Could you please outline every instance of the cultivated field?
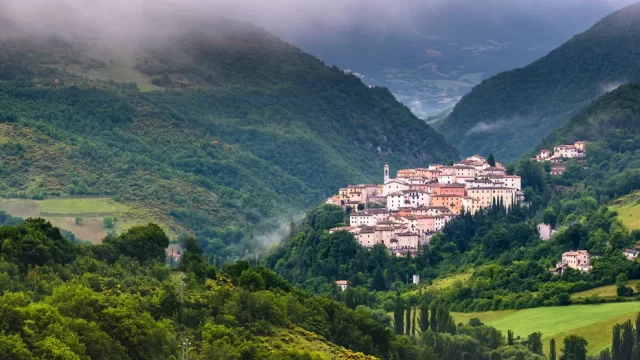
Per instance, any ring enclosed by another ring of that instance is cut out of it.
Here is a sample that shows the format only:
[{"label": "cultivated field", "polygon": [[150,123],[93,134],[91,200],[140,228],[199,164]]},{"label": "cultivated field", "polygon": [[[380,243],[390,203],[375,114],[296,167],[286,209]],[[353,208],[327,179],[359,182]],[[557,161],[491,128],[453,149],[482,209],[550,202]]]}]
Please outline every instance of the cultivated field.
[{"label": "cultivated field", "polygon": [[[134,216],[132,211],[124,204],[117,203],[109,198],[75,197],[71,198],[51,198],[43,200],[15,199],[0,199],[0,211],[4,211],[12,216],[24,218],[35,217],[41,217],[51,222],[53,225],[72,232],[79,239],[89,241],[93,243],[99,243],[110,231],[119,232],[136,225],[145,223],[144,217]],[[106,217],[117,218],[111,229],[106,229],[103,223]]]},{"label": "cultivated field", "polygon": [[[613,298],[617,296],[616,289],[616,285],[608,285],[588,290],[571,294],[572,299],[584,298],[592,296],[599,296],[605,298],[610,297],[608,298]],[[637,284],[640,280],[631,280],[626,283],[626,286],[633,288],[635,290]]]},{"label": "cultivated field", "polygon": [[589,353],[594,354],[605,348],[610,346],[612,330],[615,324],[623,322],[629,319],[634,319],[640,311],[640,302],[627,302],[625,303],[613,303],[594,305],[577,305],[562,307],[547,307],[530,309],[475,313],[452,313],[456,321],[466,323],[472,318],[478,318],[486,324],[494,327],[500,330],[506,335],[507,330],[512,330],[516,336],[525,337],[529,334],[538,331],[542,332],[546,354],[550,339],[554,338],[559,348],[561,348],[563,338],[571,333],[587,338]]}]

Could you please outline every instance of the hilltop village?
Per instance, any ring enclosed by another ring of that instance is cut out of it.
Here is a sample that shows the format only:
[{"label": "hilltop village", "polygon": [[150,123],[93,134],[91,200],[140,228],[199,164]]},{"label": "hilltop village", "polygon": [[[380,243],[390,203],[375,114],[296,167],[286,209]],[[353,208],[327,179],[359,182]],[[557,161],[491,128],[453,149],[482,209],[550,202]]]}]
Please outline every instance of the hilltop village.
[{"label": "hilltop village", "polygon": [[352,185],[339,189],[339,193],[329,198],[326,203],[342,206],[350,215],[348,226],[331,229],[330,232],[343,230],[351,232],[363,247],[370,247],[381,242],[392,252],[397,255],[404,255],[417,252],[421,246],[428,245],[432,236],[442,230],[447,222],[462,212],[473,214],[482,208],[489,207],[493,204],[504,205],[507,209],[516,204],[523,204],[524,197],[519,176],[507,174],[506,168],[493,160],[489,161],[481,156],[475,155],[448,166],[435,164],[425,168],[404,169],[397,172],[396,178],[391,178],[389,165],[384,166],[384,184],[368,184]]}]

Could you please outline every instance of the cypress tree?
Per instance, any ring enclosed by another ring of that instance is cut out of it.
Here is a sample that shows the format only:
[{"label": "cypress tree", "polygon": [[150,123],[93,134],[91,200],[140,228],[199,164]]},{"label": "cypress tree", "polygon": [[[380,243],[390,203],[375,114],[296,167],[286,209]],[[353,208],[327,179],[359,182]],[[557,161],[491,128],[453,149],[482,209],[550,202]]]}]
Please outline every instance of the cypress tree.
[{"label": "cypress tree", "polygon": [[437,305],[434,303],[432,303],[430,307],[430,316],[431,314],[430,321],[430,327],[432,331],[437,332],[438,332],[437,319]]},{"label": "cypress tree", "polygon": [[622,358],[621,334],[621,329],[620,325],[615,325],[612,334],[612,359],[615,360],[621,360]]},{"label": "cypress tree", "polygon": [[406,308],[405,313],[405,335],[410,335],[411,333],[411,313],[412,309],[410,305],[409,304]]},{"label": "cypress tree", "polygon": [[541,355],[543,354],[542,345],[542,333],[540,332],[535,332],[531,334],[530,334],[527,339],[527,345],[532,352]]},{"label": "cypress tree", "polygon": [[631,320],[629,320],[623,324],[622,329],[623,327],[622,340],[622,360],[632,360],[633,351],[635,343],[635,332],[633,328]]},{"label": "cypress tree", "polygon": [[494,156],[491,152],[488,158],[487,157],[487,162],[491,167],[495,167],[496,164]]},{"label": "cypress tree", "polygon": [[398,295],[396,299],[396,302],[394,312],[394,325],[395,333],[399,335],[402,335],[404,330],[404,326],[403,322],[404,316],[404,305],[402,300],[400,296]]},{"label": "cypress tree", "polygon": [[549,360],[556,360],[556,346],[555,339],[551,339],[550,343]]},{"label": "cypress tree", "polygon": [[636,325],[635,329],[636,333],[636,344],[640,345],[640,313],[638,313],[636,319],[635,323]]},{"label": "cypress tree", "polygon": [[640,313],[638,313],[636,319],[635,324],[636,340],[636,344],[640,345]]},{"label": "cypress tree", "polygon": [[423,333],[427,331],[429,327],[429,305],[425,302],[423,302],[420,306],[420,318],[419,316],[420,331]]},{"label": "cypress tree", "polygon": [[508,345],[514,345],[514,341],[513,332],[510,330],[508,330],[507,333],[507,341]]},{"label": "cypress tree", "polygon": [[386,284],[383,272],[380,266],[378,265],[374,271],[373,275],[372,284],[373,289],[378,291],[382,291],[386,290]]},{"label": "cypress tree", "polygon": [[445,306],[444,305],[440,305],[437,309],[437,326],[438,332],[442,333],[447,331],[448,323],[447,325],[448,317],[448,312]]},{"label": "cypress tree", "polygon": [[415,337],[416,333],[416,328],[418,327],[417,318],[417,310],[416,306],[413,307],[413,311],[412,326],[412,331],[411,335]]}]

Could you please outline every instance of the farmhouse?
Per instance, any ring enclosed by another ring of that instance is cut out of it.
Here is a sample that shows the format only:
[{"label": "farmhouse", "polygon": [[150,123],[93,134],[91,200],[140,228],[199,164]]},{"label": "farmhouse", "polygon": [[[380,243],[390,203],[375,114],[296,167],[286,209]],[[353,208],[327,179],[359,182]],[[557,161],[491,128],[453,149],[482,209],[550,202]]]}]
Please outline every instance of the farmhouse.
[{"label": "farmhouse", "polygon": [[591,255],[585,250],[578,250],[566,252],[562,254],[562,263],[573,269],[580,271],[587,271],[591,270],[591,263],[590,265]]}]

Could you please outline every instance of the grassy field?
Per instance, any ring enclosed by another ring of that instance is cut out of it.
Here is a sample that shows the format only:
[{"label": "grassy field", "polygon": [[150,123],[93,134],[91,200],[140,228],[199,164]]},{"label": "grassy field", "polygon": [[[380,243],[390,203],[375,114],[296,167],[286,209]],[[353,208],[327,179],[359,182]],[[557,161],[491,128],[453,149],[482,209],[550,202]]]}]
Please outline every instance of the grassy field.
[{"label": "grassy field", "polygon": [[618,212],[618,218],[622,221],[625,226],[631,230],[640,229],[640,192],[635,192],[635,193],[628,195],[617,200],[612,203],[611,208],[612,209]]},{"label": "grassy field", "polygon": [[456,321],[466,323],[472,318],[478,318],[486,324],[494,327],[506,334],[506,330],[512,330],[516,336],[525,337],[529,334],[538,331],[542,332],[545,345],[545,353],[547,352],[550,339],[554,338],[561,348],[563,338],[571,333],[587,338],[589,353],[594,354],[605,348],[610,346],[612,330],[615,324],[623,322],[629,319],[634,319],[640,311],[640,302],[627,302],[592,305],[578,305],[563,307],[548,307],[520,310],[513,310],[478,313],[452,313]]},{"label": "grassy field", "polygon": [[[602,297],[617,297],[616,290],[616,285],[608,285],[588,290],[576,293],[571,294],[571,298],[574,299],[580,298],[584,298],[596,295]],[[626,286],[636,289],[636,285],[640,280],[631,280],[626,283]]]},{"label": "grassy field", "polygon": [[117,203],[108,198],[52,198],[41,201],[40,214],[45,216],[52,215],[50,216],[64,215],[68,216],[78,214],[87,216],[89,214],[96,214],[96,216],[104,215],[106,216],[126,210],[126,206]]},{"label": "grassy field", "polygon": [[406,298],[418,294],[422,291],[428,289],[433,289],[438,290],[446,288],[451,286],[458,281],[464,282],[472,276],[472,272],[466,272],[434,280],[431,285],[420,285],[420,287],[414,290],[410,291],[404,292],[402,296]]},{"label": "grassy field", "polygon": [[452,285],[458,281],[464,282],[468,280],[472,275],[471,271],[466,273],[463,273],[439,279],[436,279],[430,287],[434,289],[442,289],[448,287]]},{"label": "grassy field", "polygon": [[[149,216],[139,211],[135,211],[126,205],[115,202],[109,198],[79,197],[71,198],[51,198],[43,200],[17,199],[0,199],[0,210],[14,216],[23,218],[36,217],[41,217],[51,222],[53,225],[72,232],[79,239],[89,241],[93,243],[99,243],[111,231],[118,233],[136,225],[140,225],[151,221]],[[112,229],[106,229],[103,225],[104,217],[112,217],[117,219]],[[76,222],[76,218],[82,219]]]}]

